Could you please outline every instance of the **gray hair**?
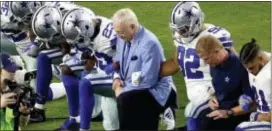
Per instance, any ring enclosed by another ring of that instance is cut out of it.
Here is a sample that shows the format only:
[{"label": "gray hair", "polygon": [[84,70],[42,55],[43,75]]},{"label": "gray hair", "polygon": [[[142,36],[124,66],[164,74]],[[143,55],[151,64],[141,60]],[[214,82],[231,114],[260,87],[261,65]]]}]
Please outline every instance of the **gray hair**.
[{"label": "gray hair", "polygon": [[113,22],[113,23],[120,22],[122,24],[135,24],[137,28],[139,24],[138,19],[135,13],[129,8],[123,8],[125,9],[121,9],[115,12],[112,18]]}]

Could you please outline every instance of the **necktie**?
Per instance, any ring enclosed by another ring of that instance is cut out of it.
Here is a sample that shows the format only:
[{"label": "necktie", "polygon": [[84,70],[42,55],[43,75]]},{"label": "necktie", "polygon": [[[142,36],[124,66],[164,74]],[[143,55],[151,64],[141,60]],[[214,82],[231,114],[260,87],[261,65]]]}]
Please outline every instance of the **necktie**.
[{"label": "necktie", "polygon": [[124,55],[123,58],[124,58],[123,61],[123,68],[122,66],[124,75],[126,78],[126,74],[127,72],[126,67],[128,63],[127,62],[129,58],[128,58],[131,45],[131,43],[129,42],[124,43],[126,44],[125,47],[125,53],[122,55]]},{"label": "necktie", "polygon": [[125,54],[124,58],[124,62],[125,64],[124,65],[126,66],[128,59],[130,49],[131,45],[131,43],[129,42],[126,43],[126,48],[125,52],[124,56]]}]

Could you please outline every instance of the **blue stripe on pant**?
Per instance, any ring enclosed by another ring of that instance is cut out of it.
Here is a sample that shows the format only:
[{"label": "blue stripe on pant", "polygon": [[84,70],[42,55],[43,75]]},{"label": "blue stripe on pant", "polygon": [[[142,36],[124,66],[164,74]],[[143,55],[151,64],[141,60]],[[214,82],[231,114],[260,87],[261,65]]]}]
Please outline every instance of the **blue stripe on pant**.
[{"label": "blue stripe on pant", "polygon": [[97,87],[106,86],[111,88],[112,86],[112,77],[109,75],[108,75],[102,70],[98,68],[96,68],[93,70],[88,74],[85,73],[84,79],[85,79],[89,80],[91,84],[95,87]]},{"label": "blue stripe on pant", "polygon": [[44,50],[39,53],[40,54],[45,54],[48,58],[52,59],[56,58],[61,57],[63,56],[60,48],[56,48],[54,49]]},{"label": "blue stripe on pant", "polygon": [[250,126],[242,129],[244,130],[248,130],[253,129],[258,130],[256,129],[265,130],[271,130],[271,125],[258,125],[254,126]]},{"label": "blue stripe on pant", "polygon": [[207,101],[203,103],[198,106],[197,107],[194,111],[192,115],[193,118],[197,118],[202,111],[210,107],[208,107],[208,102],[210,101]]},{"label": "blue stripe on pant", "polygon": [[253,121],[251,122],[243,122],[238,125],[235,130],[237,131],[252,130],[268,130],[270,131],[271,129],[271,122],[263,121]]},{"label": "blue stripe on pant", "polygon": [[73,65],[68,65],[72,71],[76,74],[80,74],[77,76],[80,76],[81,72],[84,71],[84,67],[83,63],[79,64]]},{"label": "blue stripe on pant", "polygon": [[79,90],[80,96],[80,115],[81,119],[80,128],[83,129],[89,129],[91,120],[92,112],[94,104],[94,89],[103,86],[107,86],[111,90],[112,81],[111,77],[106,75],[102,70],[94,68],[91,72],[85,71],[82,72],[82,79],[80,82]]},{"label": "blue stripe on pant", "polygon": [[[73,61],[69,61],[71,62],[63,63],[60,65],[65,65],[69,67],[76,76],[72,75],[68,75],[63,72],[64,74],[61,75],[61,78],[63,82],[66,91],[69,113],[70,117],[76,117],[80,115],[79,113],[80,111],[80,102],[82,102],[82,100],[85,102],[87,101],[84,99],[89,99],[90,105],[86,105],[88,106],[87,108],[86,106],[88,112],[88,109],[92,110],[93,109],[93,105],[91,104],[95,104],[92,102],[93,98],[94,100],[92,91],[88,89],[88,85],[86,89],[85,86],[81,86],[82,82],[79,81],[80,75],[77,74],[79,74],[84,70],[84,66],[83,63],[79,62],[80,63]],[[62,129],[67,130],[67,129],[65,122],[62,126]],[[82,112],[86,112],[86,110],[86,109],[83,109]],[[84,94],[80,97],[79,96],[80,94]],[[83,120],[86,119],[90,119],[88,118],[83,118]],[[88,113],[87,111],[87,114],[91,114],[92,113]],[[88,104],[87,103],[83,103],[86,104]]]},{"label": "blue stripe on pant", "polygon": [[209,109],[208,104],[208,100],[204,102],[196,105],[192,103],[192,102],[187,105],[190,106],[190,112],[188,116],[187,117],[187,130],[202,130],[206,129],[207,125],[205,122],[206,114],[207,114]]},{"label": "blue stripe on pant", "polygon": [[112,80],[111,76],[104,76],[106,77],[101,77],[88,79],[91,83],[93,86],[94,87],[110,87],[111,89],[112,85]]},{"label": "blue stripe on pant", "polygon": [[[80,104],[80,113],[81,121],[80,128],[83,129],[89,129],[90,125],[90,119],[92,114],[91,110],[92,111],[94,103],[94,96],[93,98],[94,93],[104,96],[108,96],[109,97],[114,96],[112,89],[112,78],[111,76],[106,74],[104,71],[99,68],[94,68],[93,70],[89,72],[87,71],[83,71],[82,74],[82,79],[80,83]],[[110,95],[111,92],[113,95]],[[86,104],[87,102],[88,104],[88,105]],[[101,92],[103,93],[98,93]]]}]

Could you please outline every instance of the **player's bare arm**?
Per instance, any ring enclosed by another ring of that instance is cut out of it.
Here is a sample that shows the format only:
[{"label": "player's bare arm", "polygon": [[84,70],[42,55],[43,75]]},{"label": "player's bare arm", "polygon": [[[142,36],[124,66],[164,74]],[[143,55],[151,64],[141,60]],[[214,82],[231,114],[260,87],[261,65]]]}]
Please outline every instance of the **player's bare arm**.
[{"label": "player's bare arm", "polygon": [[242,106],[237,105],[239,106],[234,107],[231,109],[233,112],[233,114],[234,116],[243,115],[250,112],[254,112],[257,108],[257,104],[256,103],[252,103],[252,105],[249,110],[250,111],[245,111],[240,107]]},{"label": "player's bare arm", "polygon": [[264,121],[271,122],[271,112],[267,113],[260,113],[258,116],[257,121]]},{"label": "player's bare arm", "polygon": [[177,54],[176,52],[173,57],[169,59],[162,63],[161,64],[160,73],[160,77],[163,77],[175,74],[177,72],[180,70],[178,65]]},{"label": "player's bare arm", "polygon": [[29,37],[31,41],[34,41],[36,37],[36,36],[33,31],[32,28],[33,27],[30,27],[29,32]]}]

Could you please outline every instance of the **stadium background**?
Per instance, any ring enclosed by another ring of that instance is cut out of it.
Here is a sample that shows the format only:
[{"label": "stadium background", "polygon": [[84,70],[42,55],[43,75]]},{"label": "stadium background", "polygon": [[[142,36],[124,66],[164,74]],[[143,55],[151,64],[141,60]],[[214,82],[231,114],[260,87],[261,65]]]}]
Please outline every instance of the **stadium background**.
[{"label": "stadium background", "polygon": [[[234,45],[237,51],[240,51],[242,45],[250,41],[254,37],[263,49],[270,52],[271,20],[271,2],[200,2],[200,5],[205,14],[205,22],[214,24],[226,28],[231,34],[234,41]],[[169,25],[169,18],[172,7],[177,2],[77,2],[75,3],[92,9],[96,14],[110,18],[114,12],[121,8],[130,8],[134,10],[141,24],[156,34],[163,46],[165,54],[167,58],[171,57],[175,51],[175,48],[172,41]],[[68,116],[66,98],[62,98],[62,99],[51,102],[46,105],[46,111],[48,119],[46,122],[38,124],[30,124],[26,127],[23,127],[23,130],[52,130],[59,127],[65,119],[49,119],[52,118],[64,118]],[[174,77],[174,81],[177,87],[178,93],[178,100],[180,108],[177,112],[177,127],[185,125],[184,108],[188,100],[186,94],[185,84],[180,73],[177,73]],[[102,122],[92,122],[91,130],[103,130]],[[165,129],[162,125],[160,129]]]}]

